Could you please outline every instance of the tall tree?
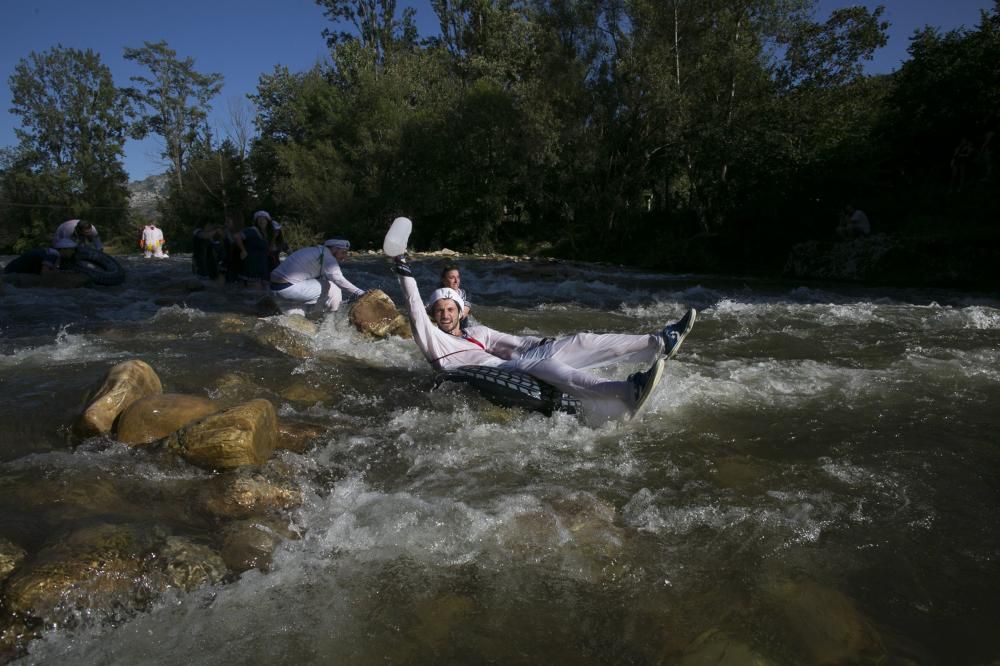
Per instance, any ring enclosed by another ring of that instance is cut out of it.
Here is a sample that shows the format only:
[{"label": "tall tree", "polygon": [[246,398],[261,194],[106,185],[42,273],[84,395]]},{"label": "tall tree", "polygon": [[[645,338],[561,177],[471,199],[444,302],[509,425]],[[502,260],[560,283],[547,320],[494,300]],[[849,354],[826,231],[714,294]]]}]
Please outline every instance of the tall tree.
[{"label": "tall tree", "polygon": [[401,16],[397,19],[397,0],[316,0],[316,4],[324,8],[324,14],[330,21],[339,26],[349,24],[354,30],[338,30],[327,28],[322,33],[330,47],[334,48],[346,42],[356,42],[371,55],[373,64],[382,65],[390,53],[403,45],[413,46],[416,42],[417,30],[414,22],[415,10],[411,7],[406,7]]},{"label": "tall tree", "polygon": [[[17,158],[9,162],[6,186],[18,181],[21,196],[31,191],[38,200],[23,201],[13,197],[22,206],[46,207],[49,212],[41,218],[48,224],[84,213],[105,226],[105,235],[118,230],[127,217],[127,179],[122,162],[132,112],[127,96],[114,85],[111,72],[94,52],[57,46],[42,53],[33,52],[17,64],[9,80],[12,94],[11,112],[21,118],[21,127],[14,130],[19,141]],[[6,199],[12,193],[5,188]]]},{"label": "tall tree", "polygon": [[143,136],[152,131],[164,140],[164,156],[171,165],[177,187],[183,191],[184,184],[182,176],[190,154],[197,142],[210,110],[210,101],[222,90],[223,76],[217,73],[203,74],[195,71],[193,58],[178,59],[175,51],[164,41],[154,43],[144,42],[143,48],[125,48],[124,57],[146,67],[150,72],[150,76],[135,76],[129,78],[141,87],[128,89],[129,94],[145,111],[137,134]]}]

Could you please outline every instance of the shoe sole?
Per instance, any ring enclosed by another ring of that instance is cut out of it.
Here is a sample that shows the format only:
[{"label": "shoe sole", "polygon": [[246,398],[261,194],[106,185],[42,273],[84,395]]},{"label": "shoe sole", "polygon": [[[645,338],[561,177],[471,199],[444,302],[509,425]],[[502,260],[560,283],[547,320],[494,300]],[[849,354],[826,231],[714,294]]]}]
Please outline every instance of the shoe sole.
[{"label": "shoe sole", "polygon": [[677,341],[671,350],[665,357],[666,361],[672,359],[678,352],[684,340],[693,328],[697,315],[697,311],[693,308],[689,311],[691,316],[684,329],[679,335]]},{"label": "shoe sole", "polygon": [[636,402],[636,405],[632,412],[634,418],[641,410],[662,378],[665,366],[665,359],[659,359],[650,369],[651,376],[649,376],[643,389]]}]

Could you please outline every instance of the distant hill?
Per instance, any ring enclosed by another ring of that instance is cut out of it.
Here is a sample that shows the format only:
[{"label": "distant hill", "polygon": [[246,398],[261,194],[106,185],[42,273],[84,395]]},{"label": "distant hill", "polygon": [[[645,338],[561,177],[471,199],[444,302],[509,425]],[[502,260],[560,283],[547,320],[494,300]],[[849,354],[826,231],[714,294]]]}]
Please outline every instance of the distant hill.
[{"label": "distant hill", "polygon": [[129,205],[132,212],[152,220],[157,220],[161,217],[156,205],[165,195],[168,183],[168,174],[159,174],[150,176],[142,180],[130,182],[128,188],[130,195]]}]

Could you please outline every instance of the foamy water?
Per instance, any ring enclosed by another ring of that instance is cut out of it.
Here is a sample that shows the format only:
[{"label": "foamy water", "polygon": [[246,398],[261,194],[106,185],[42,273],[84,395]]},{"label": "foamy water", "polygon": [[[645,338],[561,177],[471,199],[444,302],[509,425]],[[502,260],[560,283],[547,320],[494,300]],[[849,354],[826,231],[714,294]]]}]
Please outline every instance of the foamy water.
[{"label": "foamy water", "polygon": [[[252,570],[223,585],[159,599],[153,608],[115,623],[94,621],[73,629],[49,628],[23,663],[131,664],[362,663],[675,663],[705,631],[720,630],[778,663],[808,663],[810,653],[770,597],[774,580],[804,580],[846,596],[880,634],[886,655],[919,663],[986,663],[1000,655],[988,636],[1000,609],[996,436],[1000,398],[1000,303],[984,295],[755,282],[751,279],[661,275],[585,265],[463,261],[463,281],[481,322],[509,332],[554,335],[582,330],[648,333],[697,306],[698,323],[638,422],[593,428],[568,415],[547,417],[497,408],[461,386],[431,390],[433,374],[411,340],[365,341],[339,313],[320,322],[306,358],[285,354],[260,340],[284,322],[255,315],[256,294],[208,290],[159,306],[152,300],[189,271],[185,257],[161,262],[130,260],[130,280],[120,288],[63,292],[7,288],[0,309],[0,377],[8,396],[0,410],[3,463],[0,488],[26,475],[63,485],[109,482],[135,505],[121,520],[148,506],[154,521],[169,510],[162,496],[208,475],[98,438],[71,449],[65,431],[88,389],[112,363],[139,356],[156,368],[167,391],[199,394],[225,401],[267,397],[283,418],[327,425],[322,441],[302,454],[283,452],[276,457],[305,495],[288,526],[302,538],[281,543],[269,572]],[[344,268],[358,286],[383,288],[399,303],[399,292],[382,259],[360,256]],[[39,508],[31,531],[8,518],[5,535],[42,543],[67,525]],[[422,291],[429,293],[441,262],[416,260]],[[602,375],[622,378],[636,367],[603,368]],[[286,398],[306,386],[316,398]]]}]

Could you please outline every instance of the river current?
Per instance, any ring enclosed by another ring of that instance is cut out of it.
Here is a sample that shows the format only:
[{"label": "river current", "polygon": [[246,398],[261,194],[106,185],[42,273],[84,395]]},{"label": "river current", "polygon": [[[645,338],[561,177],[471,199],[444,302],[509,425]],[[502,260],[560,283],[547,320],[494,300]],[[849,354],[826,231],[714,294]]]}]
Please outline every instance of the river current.
[{"label": "river current", "polygon": [[[552,336],[580,331],[652,333],[696,306],[699,319],[640,420],[591,428],[572,416],[502,410],[461,386],[431,390],[433,373],[410,339],[365,340],[340,312],[323,320],[307,354],[288,354],[259,333],[285,325],[282,317],[257,317],[258,292],[211,288],[186,294],[174,286],[190,276],[190,257],[163,259],[124,258],[129,277],[122,286],[66,290],[5,287],[0,297],[0,534],[33,553],[80,522],[147,520],[212,544],[212,534],[194,519],[170,521],[172,496],[210,473],[99,437],[75,443],[68,431],[87,394],[113,363],[140,357],[157,370],[166,391],[205,396],[229,403],[267,397],[283,419],[323,426],[322,438],[302,453],[275,453],[304,496],[267,571],[252,569],[215,586],[161,597],[141,612],[46,629],[19,664],[512,663],[620,664],[769,663],[991,664],[1000,658],[1000,443],[1000,300],[990,295],[761,281],[734,277],[654,274],[592,264],[460,259],[463,281],[480,322],[507,332]],[[382,257],[360,254],[344,265],[345,274],[362,288],[382,288],[399,304],[400,292]],[[122,502],[93,516],[64,489],[106,487]],[[442,259],[417,256],[415,274],[425,295],[433,288]],[[60,496],[26,504],[19,490],[27,480]],[[600,372],[620,378],[640,368],[619,365]]]}]

